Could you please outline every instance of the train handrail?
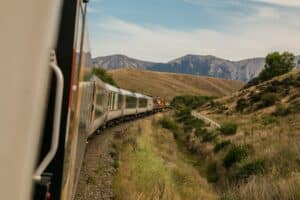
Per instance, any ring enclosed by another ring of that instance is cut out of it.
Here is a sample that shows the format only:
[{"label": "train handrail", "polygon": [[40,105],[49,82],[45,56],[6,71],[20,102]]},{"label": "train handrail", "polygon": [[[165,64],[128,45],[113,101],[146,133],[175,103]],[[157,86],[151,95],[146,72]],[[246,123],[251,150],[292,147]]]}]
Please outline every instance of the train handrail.
[{"label": "train handrail", "polygon": [[50,66],[54,72],[56,76],[57,83],[56,88],[55,102],[54,113],[53,128],[52,135],[52,139],[51,146],[49,151],[38,167],[34,173],[33,178],[36,181],[40,181],[43,173],[47,167],[53,159],[54,158],[58,148],[60,131],[61,113],[62,103],[63,97],[64,79],[63,74],[60,68],[53,62],[54,63],[50,63]]}]

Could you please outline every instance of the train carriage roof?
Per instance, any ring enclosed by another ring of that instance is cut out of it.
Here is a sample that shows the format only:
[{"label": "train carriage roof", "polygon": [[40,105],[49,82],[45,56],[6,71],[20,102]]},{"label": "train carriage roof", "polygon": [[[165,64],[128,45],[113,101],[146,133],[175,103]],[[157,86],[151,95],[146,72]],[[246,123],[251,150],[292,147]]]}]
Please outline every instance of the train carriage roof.
[{"label": "train carriage roof", "polygon": [[132,92],[124,89],[120,89],[121,94],[123,95],[136,97],[135,93]]},{"label": "train carriage roof", "polygon": [[116,87],[109,84],[105,83],[105,86],[107,90],[112,91],[118,93],[120,93],[120,89]]},{"label": "train carriage roof", "polygon": [[151,97],[138,93],[135,93],[138,98],[153,99]]}]

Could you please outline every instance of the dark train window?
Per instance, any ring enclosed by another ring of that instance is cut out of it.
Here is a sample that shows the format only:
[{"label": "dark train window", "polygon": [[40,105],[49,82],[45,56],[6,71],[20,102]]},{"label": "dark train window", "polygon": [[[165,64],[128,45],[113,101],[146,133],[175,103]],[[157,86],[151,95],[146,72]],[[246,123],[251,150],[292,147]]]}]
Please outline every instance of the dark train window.
[{"label": "dark train window", "polygon": [[123,99],[123,95],[118,95],[118,109],[122,109]]},{"label": "dark train window", "polygon": [[128,96],[126,98],[126,108],[136,108],[137,101],[136,97]]},{"label": "dark train window", "polygon": [[105,93],[101,92],[99,93],[97,93],[96,98],[95,114],[95,116],[96,118],[102,116],[105,112],[105,105],[104,107],[105,99]]},{"label": "dark train window", "polygon": [[143,98],[140,98],[139,101],[139,108],[143,108],[147,107],[147,104],[148,100]]}]

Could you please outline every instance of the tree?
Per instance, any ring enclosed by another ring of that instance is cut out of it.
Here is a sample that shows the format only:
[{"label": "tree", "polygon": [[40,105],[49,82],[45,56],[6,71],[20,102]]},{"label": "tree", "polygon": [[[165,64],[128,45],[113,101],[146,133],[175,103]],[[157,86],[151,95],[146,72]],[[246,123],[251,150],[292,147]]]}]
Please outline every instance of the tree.
[{"label": "tree", "polygon": [[107,71],[101,68],[93,68],[91,74],[96,76],[103,81],[112,85],[117,86],[116,82],[114,80],[111,75],[107,73]]},{"label": "tree", "polygon": [[281,75],[286,73],[292,70],[295,66],[295,61],[294,63],[295,57],[292,53],[286,52],[285,52],[281,54],[278,52],[274,52],[269,54],[268,54],[266,58],[266,63],[264,67],[264,70],[260,73],[258,78],[260,83],[261,82],[266,81],[272,79],[273,77]]}]

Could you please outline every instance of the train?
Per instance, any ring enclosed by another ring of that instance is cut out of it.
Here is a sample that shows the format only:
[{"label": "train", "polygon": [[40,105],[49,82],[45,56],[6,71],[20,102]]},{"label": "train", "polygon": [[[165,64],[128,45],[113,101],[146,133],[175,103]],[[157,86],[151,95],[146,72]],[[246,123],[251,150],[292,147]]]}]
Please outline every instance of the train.
[{"label": "train", "polygon": [[81,128],[81,132],[84,132],[87,138],[90,138],[94,133],[98,132],[107,127],[126,121],[142,117],[162,111],[165,107],[164,100],[159,97],[151,97],[140,93],[132,92],[128,90],[122,89],[104,82],[100,79],[95,76],[94,75],[90,81],[82,82],[78,85],[82,93],[81,96],[81,102],[79,118],[79,127]]},{"label": "train", "polygon": [[1,165],[0,176],[0,199],[21,200],[27,199],[48,200],[73,200],[88,139],[101,130],[111,125],[160,111],[164,108],[165,104],[164,100],[158,97],[152,97],[113,86],[104,82],[95,76],[88,78],[92,74],[87,74],[92,67],[90,46],[88,37],[87,12],[88,0],[53,0],[49,1],[31,0],[23,1],[14,0],[3,2],[0,11],[1,24],[0,53],[1,62],[0,75],[0,89],[1,93],[0,110],[1,135],[0,146]]}]

